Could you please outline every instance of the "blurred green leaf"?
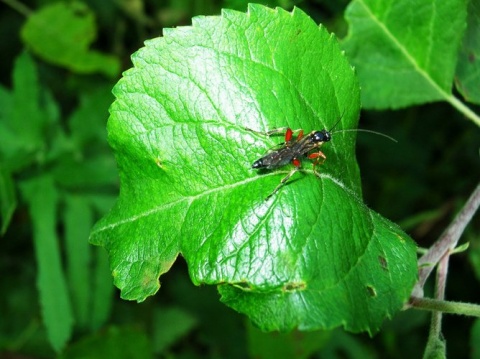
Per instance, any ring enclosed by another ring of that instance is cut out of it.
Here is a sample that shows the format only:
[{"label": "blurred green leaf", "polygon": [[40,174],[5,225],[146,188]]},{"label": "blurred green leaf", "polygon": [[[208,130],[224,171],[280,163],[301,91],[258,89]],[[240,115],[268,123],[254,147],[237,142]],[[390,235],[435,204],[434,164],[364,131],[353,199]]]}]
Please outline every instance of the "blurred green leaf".
[{"label": "blurred green leaf", "polygon": [[68,121],[71,136],[80,148],[88,145],[96,140],[97,141],[106,144],[106,132],[105,127],[108,116],[108,109],[113,99],[111,91],[111,85],[109,82],[108,85],[100,86],[94,90],[80,94],[79,105],[72,114]]},{"label": "blurred green leaf", "polygon": [[9,225],[11,219],[15,210],[17,203],[16,193],[13,180],[10,173],[6,171],[0,167],[0,218],[1,220],[0,235],[4,235]]},{"label": "blurred green leaf", "polygon": [[56,216],[58,195],[51,177],[43,176],[23,182],[20,187],[24,200],[28,203],[33,224],[33,237],[38,269],[37,284],[39,292],[44,324],[47,330],[48,336],[53,348],[58,352],[63,348],[70,337],[73,325],[73,317],[66,284],[62,269],[60,253],[56,231],[57,218]]},{"label": "blurred green leaf", "polygon": [[296,359],[309,358],[326,344],[330,337],[330,332],[324,331],[303,332],[295,331],[288,333],[264,333],[249,323],[247,328],[248,334],[248,341],[250,357],[260,359],[289,359],[294,358]]},{"label": "blurred green leaf", "polygon": [[462,46],[460,50],[456,72],[456,87],[466,100],[478,104],[480,104],[480,23],[480,0],[470,0],[468,4],[467,27]]},{"label": "blurred green leaf", "polygon": [[477,238],[472,238],[470,249],[468,252],[468,257],[474,273],[476,277],[477,281],[479,281],[480,283],[480,240]]},{"label": "blurred green leaf", "polygon": [[7,157],[9,153],[13,152],[17,145],[15,137],[10,128],[9,123],[11,121],[11,117],[13,105],[13,96],[9,90],[4,87],[0,85],[0,152],[1,158]]},{"label": "blurred green leaf", "polygon": [[248,315],[263,330],[277,330],[330,328],[341,325],[352,331],[376,331],[385,317],[400,309],[417,278],[415,245],[399,228],[366,208],[360,199],[360,179],[355,157],[355,135],[338,131],[324,149],[329,158],[322,167],[320,178],[307,169],[295,177],[269,201],[264,200],[288,172],[288,168],[261,174],[251,169],[251,163],[283,139],[269,139],[247,131],[245,127],[262,130],[285,126],[308,131],[331,127],[341,118],[338,129],[355,127],[360,107],[358,83],[335,38],[298,9],[290,13],[280,9],[272,10],[259,5],[250,5],[248,14],[224,10],[221,17],[194,17],[193,26],[164,30],[164,37],[148,41],[132,58],[134,65],[113,90],[116,97],[108,124],[109,142],[114,149],[120,170],[122,189],[116,206],[92,231],[92,243],[103,245],[109,252],[115,283],[122,291],[123,298],[141,301],[159,289],[158,277],[169,269],[180,253],[186,258],[193,283],[219,284],[223,302]]},{"label": "blurred green leaf", "polygon": [[116,167],[114,159],[111,154],[108,154],[99,152],[96,156],[92,154],[92,157],[86,158],[82,156],[74,157],[68,152],[57,161],[52,169],[52,174],[57,182],[61,185],[67,188],[75,190],[79,188],[85,189],[90,188],[97,188],[101,186],[109,186],[118,184],[118,176],[116,172]]},{"label": "blurred green leaf", "polygon": [[10,93],[2,88],[0,92],[0,103],[2,107],[0,114],[0,157],[3,163],[3,167],[13,173],[19,172],[34,164],[42,164],[54,159],[68,147],[67,140],[59,124],[60,112],[58,105],[48,89],[43,86],[39,81],[35,63],[28,53],[24,52],[16,58],[13,76],[13,89]]},{"label": "blurred green leaf", "polygon": [[120,359],[147,359],[152,357],[149,341],[145,333],[137,329],[126,327],[110,327],[107,331],[98,332],[89,336],[85,336],[81,340],[70,346],[59,356],[59,359],[84,359],[82,358],[97,359],[113,358]]},{"label": "blurred green leaf", "polygon": [[175,265],[173,271],[167,274],[169,278],[162,290],[162,297],[154,300],[172,298],[174,305],[179,306],[198,319],[198,324],[192,337],[198,338],[202,345],[208,348],[210,355],[206,354],[203,357],[216,358],[243,359],[248,357],[245,323],[245,318],[218,301],[218,292],[216,288],[211,286],[202,286],[196,287],[191,285],[191,281],[185,270],[178,270],[184,268],[184,264],[180,260]]},{"label": "blurred green leaf", "polygon": [[357,71],[362,89],[362,103],[366,108],[375,109],[400,108],[432,101],[447,100],[452,96],[451,91],[457,60],[457,54],[466,24],[466,2],[462,0],[388,0],[384,1],[368,0],[353,0],[348,7],[345,14],[350,27],[348,35],[343,45]]},{"label": "blurred green leaf", "polygon": [[155,354],[160,354],[165,352],[168,348],[181,338],[187,335],[197,324],[197,319],[189,313],[179,308],[173,307],[159,307],[154,313],[153,345]]},{"label": "blurred green leaf", "polygon": [[111,313],[112,307],[114,289],[110,271],[109,269],[108,256],[103,248],[94,248],[94,252],[95,264],[92,272],[93,278],[93,283],[92,304],[91,317],[90,321],[92,330],[98,330],[109,318]]},{"label": "blurred green leaf", "polygon": [[480,359],[480,319],[476,319],[473,324],[471,328],[470,337],[470,342],[471,354],[470,359]]},{"label": "blurred green leaf", "polygon": [[325,346],[320,352],[319,358],[326,359],[376,359],[375,351],[372,350],[367,343],[363,342],[360,336],[350,334],[340,329],[336,329],[331,332],[330,339]]},{"label": "blurred green leaf", "polygon": [[6,90],[1,91],[0,96],[2,104],[0,128],[0,152],[3,158],[6,169],[13,171],[20,169],[34,161],[38,160],[42,155],[45,145],[44,133],[47,121],[47,117],[44,110],[39,103],[41,97],[42,89],[39,83],[36,67],[34,62],[28,53],[25,52],[18,56],[15,62],[13,77],[13,91],[10,93]]},{"label": "blurred green leaf", "polygon": [[89,318],[91,299],[92,284],[91,261],[90,248],[88,242],[88,235],[93,223],[92,211],[87,199],[82,196],[72,195],[68,195],[65,199],[65,210],[64,214],[65,236],[67,264],[67,274],[68,282],[71,283],[70,288],[72,303],[75,315],[76,325],[80,328],[85,329],[89,323]]},{"label": "blurred green leaf", "polygon": [[88,49],[94,41],[97,33],[94,15],[83,2],[74,1],[72,2],[57,2],[53,4],[47,5],[30,16],[22,29],[21,34],[23,40],[37,55],[54,64],[65,67],[75,72],[86,74],[100,72],[110,77],[116,77],[120,70],[120,63],[116,57]]}]

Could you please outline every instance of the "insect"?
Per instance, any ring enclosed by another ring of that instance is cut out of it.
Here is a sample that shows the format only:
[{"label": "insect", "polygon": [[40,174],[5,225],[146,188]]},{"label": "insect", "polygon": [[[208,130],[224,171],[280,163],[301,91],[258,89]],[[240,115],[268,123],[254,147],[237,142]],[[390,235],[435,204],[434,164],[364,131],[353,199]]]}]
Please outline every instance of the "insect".
[{"label": "insect", "polygon": [[[245,128],[249,131],[267,136],[271,136],[285,131],[285,142],[280,144],[278,149],[273,150],[257,160],[252,165],[252,169],[258,169],[273,170],[284,166],[290,163],[294,164],[294,168],[281,180],[279,184],[266,199],[267,200],[275,194],[297,171],[301,170],[301,160],[303,156],[313,160],[313,171],[316,173],[315,167],[326,160],[326,155],[318,149],[325,143],[331,141],[332,131],[340,120],[329,130],[315,130],[305,135],[302,129],[294,131],[287,127],[280,128],[265,132],[260,132]],[[368,132],[378,134],[388,138],[396,142],[393,138],[384,134],[373,131],[361,129],[348,129],[334,132],[344,132],[357,131]],[[297,132],[299,133],[295,139],[293,135]]]},{"label": "insect", "polygon": [[[314,159],[313,166],[315,172],[315,166],[326,160],[326,156],[318,149],[326,142],[331,141],[331,132],[324,129],[319,131],[313,131],[305,135],[303,129],[293,131],[289,128],[279,128],[264,133],[248,129],[249,131],[269,136],[277,134],[285,131],[285,142],[281,144],[279,148],[269,153],[257,160],[252,165],[252,169],[262,169],[271,170],[279,168],[291,163],[295,166],[280,182],[280,183],[266,199],[268,199],[276,193],[297,171],[301,169],[301,158],[306,156],[310,159]],[[298,134],[296,138],[292,137],[296,131]],[[319,150],[312,153],[308,153],[314,150]]]}]

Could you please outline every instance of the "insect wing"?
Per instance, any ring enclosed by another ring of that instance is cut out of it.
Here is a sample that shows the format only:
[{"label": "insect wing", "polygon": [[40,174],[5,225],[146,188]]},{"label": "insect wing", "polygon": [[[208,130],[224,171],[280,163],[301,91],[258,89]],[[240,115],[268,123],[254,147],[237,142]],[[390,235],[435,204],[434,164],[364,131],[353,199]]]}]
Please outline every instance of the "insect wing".
[{"label": "insect wing", "polygon": [[283,147],[279,149],[271,152],[253,163],[252,168],[262,169],[275,169],[283,166],[291,162],[294,157],[291,147]]}]

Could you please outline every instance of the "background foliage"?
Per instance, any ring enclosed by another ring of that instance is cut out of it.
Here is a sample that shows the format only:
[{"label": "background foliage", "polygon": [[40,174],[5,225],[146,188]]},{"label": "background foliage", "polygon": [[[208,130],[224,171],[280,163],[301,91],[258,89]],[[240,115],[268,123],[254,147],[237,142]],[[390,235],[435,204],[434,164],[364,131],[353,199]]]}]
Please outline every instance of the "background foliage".
[{"label": "background foliage", "polygon": [[[424,349],[428,327],[428,314],[417,311],[405,311],[384,324],[380,333],[373,338],[341,331],[280,334],[261,333],[238,314],[219,303],[215,287],[193,287],[181,260],[163,277],[161,293],[140,304],[119,300],[113,286],[104,251],[87,245],[87,237],[93,223],[111,207],[118,193],[118,182],[115,162],[106,141],[107,110],[113,99],[111,89],[120,76],[120,70],[131,67],[129,55],[142,46],[145,39],[160,36],[163,27],[190,25],[192,15],[218,14],[223,6],[246,11],[244,1],[118,1],[61,2],[40,0],[24,2],[5,1],[0,4],[0,38],[9,40],[0,42],[2,71],[0,75],[0,192],[3,235],[0,242],[1,299],[0,348],[1,352],[51,358],[60,350],[62,357],[114,357],[244,358],[250,355],[264,358],[316,357],[419,357]],[[474,188],[479,178],[479,129],[453,106],[451,83],[455,80],[454,96],[478,103],[478,76],[470,76],[478,58],[478,1],[470,1],[466,36],[461,37],[462,26],[435,19],[436,31],[452,31],[451,36],[463,39],[456,71],[442,71],[418,80],[438,79],[437,92],[419,87],[425,98],[417,103],[402,95],[402,77],[393,78],[388,86],[384,75],[376,86],[362,92],[367,109],[361,114],[360,127],[384,132],[399,140],[395,145],[375,136],[359,135],[357,152],[365,201],[373,209],[402,226],[423,247],[430,246]],[[281,1],[267,3],[290,10],[294,4],[342,38],[347,34],[346,17],[358,32],[371,31],[380,45],[386,34],[375,27],[372,14],[365,14],[366,1],[356,1],[345,14],[348,1]],[[480,258],[479,225],[469,227],[462,240],[471,242],[470,251],[453,256],[447,291],[447,299],[479,302]],[[451,357],[478,357],[479,325],[469,318],[446,316],[444,333],[448,341],[447,350]],[[361,80],[365,61],[350,37],[342,45],[351,53]],[[457,52],[446,43],[438,57],[451,68]],[[415,59],[425,61],[420,49],[405,52]],[[388,21],[394,29],[400,20],[393,10]],[[411,11],[411,24],[420,24],[422,19],[414,18],[421,12]],[[400,103],[388,103],[393,98],[408,99]],[[459,2],[447,1],[453,12]],[[412,105],[433,100],[444,100],[430,104]],[[409,10],[415,2],[403,1]]]}]

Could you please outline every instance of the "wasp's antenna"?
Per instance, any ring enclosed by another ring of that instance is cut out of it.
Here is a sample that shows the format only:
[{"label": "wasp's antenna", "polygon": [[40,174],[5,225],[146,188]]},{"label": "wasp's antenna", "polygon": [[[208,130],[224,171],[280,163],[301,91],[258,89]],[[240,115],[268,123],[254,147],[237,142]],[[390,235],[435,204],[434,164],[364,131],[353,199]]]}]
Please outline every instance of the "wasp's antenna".
[{"label": "wasp's antenna", "polygon": [[341,116],[340,117],[331,128],[328,132],[331,132],[338,124],[342,119],[345,113],[346,109],[343,110],[345,111],[343,111]]},{"label": "wasp's antenna", "polygon": [[398,141],[392,137],[380,132],[364,129],[347,129],[343,130],[340,130],[332,132],[333,135],[333,133],[344,132],[364,132],[376,134],[380,136],[384,137],[396,143],[398,143]]}]

